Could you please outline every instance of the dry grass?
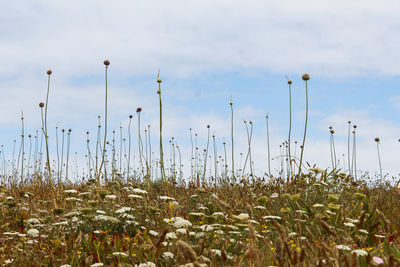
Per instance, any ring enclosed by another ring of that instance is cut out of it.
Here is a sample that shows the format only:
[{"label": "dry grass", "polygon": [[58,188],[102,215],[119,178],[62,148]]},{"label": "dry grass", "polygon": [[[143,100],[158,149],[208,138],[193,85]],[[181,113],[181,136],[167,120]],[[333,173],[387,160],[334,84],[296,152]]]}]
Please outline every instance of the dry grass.
[{"label": "dry grass", "polygon": [[[316,169],[292,183],[283,183],[279,180],[261,181],[251,184],[243,180],[240,184],[215,186],[180,185],[170,188],[172,197],[165,197],[167,193],[162,181],[153,183],[149,191],[136,188],[147,188],[145,184],[133,182],[128,183],[114,182],[99,186],[93,181],[75,185],[65,185],[66,189],[61,190],[38,182],[31,185],[10,190],[4,187],[1,191],[0,265],[30,266],[53,265],[89,266],[96,263],[115,266],[155,266],[177,266],[185,264],[189,266],[265,266],[269,265],[326,266],[366,266],[373,261],[373,257],[380,257],[387,265],[391,261],[397,263],[400,256],[398,239],[400,196],[400,190],[388,184],[375,183],[374,185],[357,182],[343,174],[327,174]],[[365,256],[356,255],[363,252]]]}]

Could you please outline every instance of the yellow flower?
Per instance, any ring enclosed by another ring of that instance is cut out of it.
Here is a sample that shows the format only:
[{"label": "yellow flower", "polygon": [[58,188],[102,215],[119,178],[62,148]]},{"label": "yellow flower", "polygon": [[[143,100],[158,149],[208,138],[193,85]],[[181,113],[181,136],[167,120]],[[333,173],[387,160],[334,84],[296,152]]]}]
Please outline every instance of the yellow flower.
[{"label": "yellow flower", "polygon": [[136,257],[136,254],[134,253],[130,254],[133,256],[131,257]]},{"label": "yellow flower", "polygon": [[78,254],[80,255],[82,252],[78,250],[77,253]]}]

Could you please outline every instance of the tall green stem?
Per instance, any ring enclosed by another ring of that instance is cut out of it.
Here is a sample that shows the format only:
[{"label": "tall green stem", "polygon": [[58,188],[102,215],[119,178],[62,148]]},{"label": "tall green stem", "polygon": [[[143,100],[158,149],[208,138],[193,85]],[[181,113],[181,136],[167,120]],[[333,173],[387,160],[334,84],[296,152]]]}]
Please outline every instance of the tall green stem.
[{"label": "tall green stem", "polygon": [[[105,69],[105,121],[104,136],[103,151],[102,156],[102,160],[99,169],[97,180],[98,184],[100,181],[100,176],[101,170],[104,164],[104,169],[105,167],[104,163],[106,150],[107,134],[107,121],[108,117],[107,110],[108,90],[107,80],[108,68],[110,62],[107,60],[104,61]],[[105,169],[104,172],[105,174]]]},{"label": "tall green stem", "polygon": [[304,74],[303,77],[302,77],[305,82],[306,86],[306,110],[305,125],[304,134],[302,143],[300,160],[298,176],[300,176],[301,172],[303,156],[305,142],[307,129],[308,115],[308,86],[307,82],[309,79],[310,78],[308,74]]}]

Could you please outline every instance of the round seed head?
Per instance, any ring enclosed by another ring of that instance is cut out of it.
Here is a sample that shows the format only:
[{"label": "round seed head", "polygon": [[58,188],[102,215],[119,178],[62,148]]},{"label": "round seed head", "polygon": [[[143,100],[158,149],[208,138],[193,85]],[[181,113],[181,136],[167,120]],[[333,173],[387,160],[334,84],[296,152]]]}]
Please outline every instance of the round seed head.
[{"label": "round seed head", "polygon": [[375,140],[375,142],[379,142],[380,140],[380,138],[376,137]]},{"label": "round seed head", "polygon": [[72,129],[68,129],[68,132],[71,133]]},{"label": "round seed head", "polygon": [[302,75],[302,79],[305,81],[311,80],[310,79],[310,75],[307,73],[306,73]]},{"label": "round seed head", "polygon": [[350,124],[351,122],[349,119],[348,123]]},{"label": "round seed head", "polygon": [[329,129],[332,129],[332,126],[329,126]]},{"label": "round seed head", "polygon": [[133,116],[134,115],[129,115],[130,120]]},{"label": "round seed head", "polygon": [[357,127],[357,125],[354,125],[353,128],[356,129]]},{"label": "round seed head", "polygon": [[50,75],[52,74],[52,72],[49,68],[49,70],[47,70],[47,74]]},{"label": "round seed head", "polygon": [[288,80],[288,84],[291,85],[292,83],[292,81],[290,80]]},{"label": "round seed head", "polygon": [[39,105],[40,108],[43,108],[44,107],[44,103],[42,102],[40,102]]},{"label": "round seed head", "polygon": [[157,83],[161,84],[162,82],[161,78],[157,77]]},{"label": "round seed head", "polygon": [[140,108],[139,106],[136,111],[138,113],[140,113],[142,110],[141,106]]},{"label": "round seed head", "polygon": [[110,61],[108,60],[104,60],[104,64],[105,66],[109,66],[110,65]]},{"label": "round seed head", "polygon": [[334,130],[332,128],[330,131],[331,134],[334,134]]}]

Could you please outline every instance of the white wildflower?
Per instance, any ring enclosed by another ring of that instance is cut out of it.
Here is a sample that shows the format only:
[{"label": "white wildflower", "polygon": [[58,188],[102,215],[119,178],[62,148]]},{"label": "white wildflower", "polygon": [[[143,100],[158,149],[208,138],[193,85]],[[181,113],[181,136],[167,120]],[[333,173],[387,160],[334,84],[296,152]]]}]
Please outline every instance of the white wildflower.
[{"label": "white wildflower", "polygon": [[167,260],[170,260],[174,258],[174,254],[170,252],[166,251],[168,252],[164,252],[161,256],[163,256],[161,257]]},{"label": "white wildflower", "polygon": [[278,193],[274,193],[269,197],[271,198],[275,198],[279,197],[279,194]]},{"label": "white wildflower", "polygon": [[345,245],[338,245],[335,247],[339,250],[341,250],[350,251],[351,249],[351,248]]},{"label": "white wildflower", "polygon": [[102,210],[96,210],[96,213],[99,214],[106,214],[106,212]]},{"label": "white wildflower", "polygon": [[378,234],[374,235],[375,237],[380,238],[385,238],[385,236],[383,235],[379,235]]},{"label": "white wildflower", "polygon": [[64,217],[65,217],[67,218],[76,216],[80,215],[80,212],[76,210],[74,210],[64,215]]},{"label": "white wildflower", "polygon": [[254,209],[263,210],[267,209],[263,206],[257,205],[259,206],[255,206]]},{"label": "white wildflower", "polygon": [[158,232],[154,231],[155,230],[150,230],[148,233],[153,236],[158,236],[159,235]]},{"label": "white wildflower", "polygon": [[115,213],[119,214],[127,212],[132,210],[132,208],[128,207],[123,207],[115,211]]},{"label": "white wildflower", "polygon": [[249,219],[249,215],[246,213],[242,213],[238,215],[232,215],[232,217],[238,220],[245,220]]},{"label": "white wildflower", "polygon": [[177,228],[175,232],[178,234],[186,235],[187,234],[187,230],[184,228],[178,228],[178,230]]},{"label": "white wildflower", "polygon": [[325,206],[323,204],[316,203],[318,204],[315,204],[312,206],[316,208],[323,207]]},{"label": "white wildflower", "polygon": [[71,195],[76,195],[78,193],[77,190],[71,189],[69,190],[64,190],[64,194]]},{"label": "white wildflower", "polygon": [[128,254],[127,254],[123,252],[113,252],[112,254],[113,256],[122,257],[128,257]]},{"label": "white wildflower", "polygon": [[221,250],[217,249],[211,249],[210,252],[211,253],[217,256],[221,257]]},{"label": "white wildflower", "polygon": [[64,265],[59,266],[61,267],[72,267],[72,266],[68,264],[64,264]]},{"label": "white wildflower", "polygon": [[29,236],[34,237],[38,237],[39,235],[39,231],[36,229],[33,228],[31,229],[27,232],[28,237]]},{"label": "white wildflower", "polygon": [[359,223],[359,220],[357,219],[346,218],[347,221],[354,224],[357,223]]},{"label": "white wildflower", "polygon": [[133,193],[140,194],[148,194],[148,192],[139,188],[136,188],[132,190]]},{"label": "white wildflower", "polygon": [[160,196],[159,199],[164,200],[171,200],[172,201],[176,199],[171,197],[165,196]]},{"label": "white wildflower", "polygon": [[368,236],[369,232],[367,230],[363,229],[359,229],[359,232],[365,234],[367,234]]},{"label": "white wildflower", "polygon": [[173,232],[168,232],[170,233],[167,233],[165,237],[167,240],[176,239],[177,239],[177,235]]},{"label": "white wildflower", "polygon": [[40,221],[36,218],[31,218],[27,220],[27,223],[30,224],[35,225],[36,224],[40,224]]},{"label": "white wildflower", "polygon": [[106,194],[105,199],[111,200],[115,200],[117,197],[117,196],[112,194],[111,195],[107,195]]},{"label": "white wildflower", "polygon": [[357,250],[353,250],[352,253],[352,254],[356,254],[358,256],[367,256],[368,254],[369,253],[361,249],[355,249]]},{"label": "white wildflower", "polygon": [[101,267],[105,265],[102,263],[96,263],[89,266],[92,267]]},{"label": "white wildflower", "polygon": [[106,221],[114,223],[118,223],[120,222],[117,218],[109,216],[102,215],[100,214],[101,215],[96,215],[94,218],[94,220],[99,221]]},{"label": "white wildflower", "polygon": [[199,228],[203,231],[208,232],[214,230],[214,227],[210,225],[205,224],[203,225]]},{"label": "white wildflower", "polygon": [[145,263],[140,263],[139,265],[135,264],[135,267],[156,267],[156,264],[152,262],[149,262]]},{"label": "white wildflower", "polygon": [[217,217],[226,217],[226,215],[222,212],[215,212],[210,216]]},{"label": "white wildflower", "polygon": [[343,224],[345,225],[343,226],[351,227],[351,228],[355,227],[355,224],[351,223],[352,222],[348,222]]},{"label": "white wildflower", "polygon": [[268,216],[263,216],[264,219],[276,220],[280,220],[283,219],[279,216],[268,215],[266,215]]},{"label": "white wildflower", "polygon": [[69,224],[68,221],[61,221],[63,222],[58,222],[51,224],[54,226],[68,225]]},{"label": "white wildflower", "polygon": [[217,200],[220,198],[214,193],[213,193],[209,196],[212,198]]}]

